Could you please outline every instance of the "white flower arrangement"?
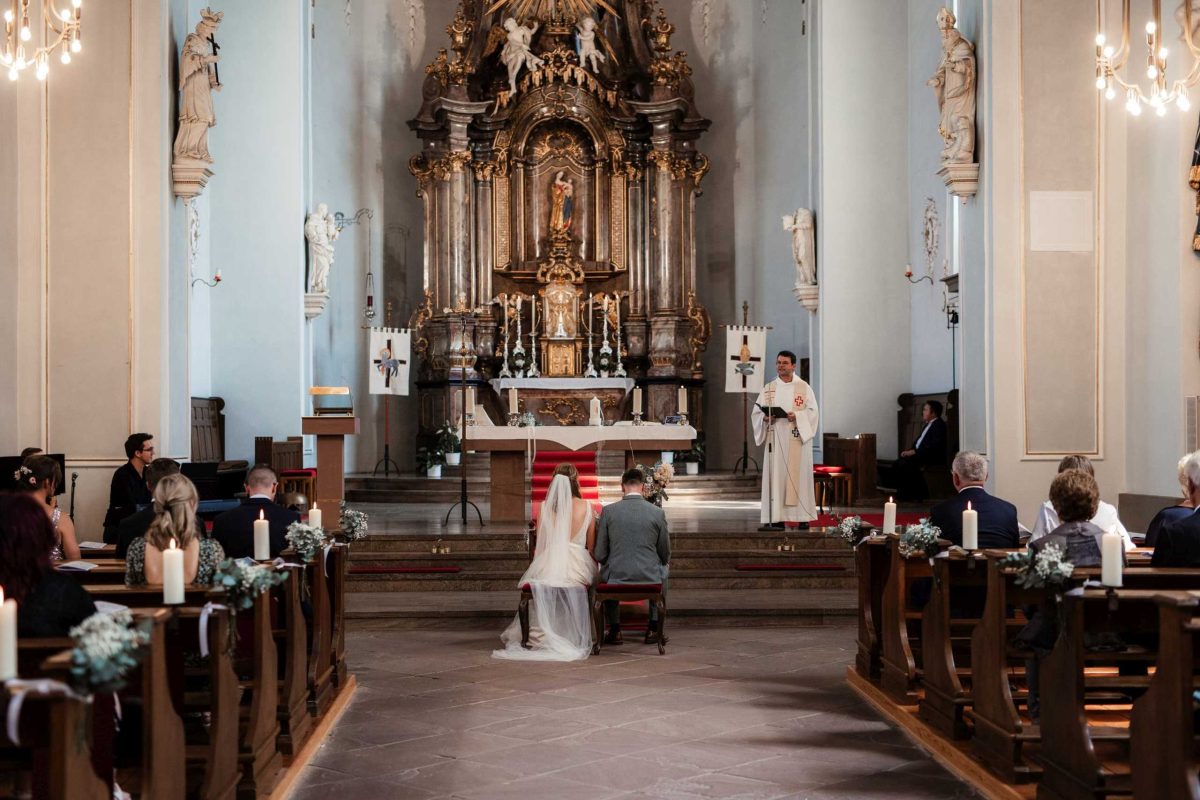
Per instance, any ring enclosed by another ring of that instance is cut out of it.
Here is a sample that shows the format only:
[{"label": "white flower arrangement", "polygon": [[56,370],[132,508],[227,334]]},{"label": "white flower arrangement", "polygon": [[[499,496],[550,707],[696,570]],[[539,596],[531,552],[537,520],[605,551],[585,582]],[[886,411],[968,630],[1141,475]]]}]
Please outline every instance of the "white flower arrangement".
[{"label": "white flower arrangement", "polygon": [[840,518],[836,527],[837,535],[853,546],[857,544],[859,540],[865,536],[870,527],[863,522],[861,516],[856,515]]},{"label": "white flower arrangement", "polygon": [[93,614],[68,632],[76,644],[71,656],[71,672],[78,690],[84,693],[113,692],[125,687],[126,675],[139,664],[143,650],[150,642],[149,621],[135,622],[128,608],[110,614],[102,613]]},{"label": "white flower arrangement", "polygon": [[922,556],[932,558],[939,550],[938,540],[941,534],[941,529],[931,524],[928,519],[923,519],[917,524],[907,526],[899,541],[898,548],[899,554],[904,557]]},{"label": "white flower arrangement", "polygon": [[1064,585],[1073,573],[1074,564],[1066,560],[1065,550],[1060,544],[1050,543],[1035,555],[1028,551],[1010,554],[1000,561],[1002,567],[1014,569],[1019,573],[1016,579],[1017,585],[1026,588],[1058,587]]},{"label": "white flower arrangement", "polygon": [[226,603],[232,610],[234,614],[241,610],[247,610],[253,607],[255,600],[261,593],[283,582],[287,577],[287,572],[280,571],[245,560],[225,559],[217,567],[212,583],[213,587],[223,589],[225,593]]},{"label": "white flower arrangement", "polygon": [[368,515],[364,512],[349,508],[344,501],[341,502],[340,526],[345,537],[351,541],[358,541],[366,537],[368,532]]},{"label": "white flower arrangement", "polygon": [[322,527],[316,527],[297,521],[288,526],[285,536],[288,542],[304,562],[311,561],[326,544],[326,533]]}]

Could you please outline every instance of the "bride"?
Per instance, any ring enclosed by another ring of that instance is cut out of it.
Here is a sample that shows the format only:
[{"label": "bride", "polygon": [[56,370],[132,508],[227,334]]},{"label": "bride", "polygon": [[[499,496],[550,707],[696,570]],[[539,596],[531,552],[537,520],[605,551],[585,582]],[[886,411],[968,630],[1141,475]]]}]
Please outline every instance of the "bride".
[{"label": "bride", "polygon": [[597,575],[597,566],[591,555],[595,536],[595,521],[591,505],[581,498],[577,470],[572,464],[560,464],[556,469],[540,513],[535,557],[517,586],[530,585],[533,597],[530,622],[530,649],[523,648],[519,617],[500,635],[505,648],[493,651],[493,657],[506,659],[570,661],[584,659],[591,653],[593,630],[590,612],[589,589]]}]

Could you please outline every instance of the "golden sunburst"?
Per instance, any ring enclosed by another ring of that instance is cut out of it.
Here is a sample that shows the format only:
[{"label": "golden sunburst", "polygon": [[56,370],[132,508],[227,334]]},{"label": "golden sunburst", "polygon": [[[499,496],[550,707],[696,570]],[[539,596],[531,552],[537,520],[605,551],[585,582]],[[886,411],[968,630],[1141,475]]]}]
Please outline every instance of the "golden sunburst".
[{"label": "golden sunburst", "polygon": [[597,6],[611,14],[619,16],[615,8],[606,0],[497,0],[488,9],[488,14],[507,6],[507,13],[521,21],[533,18],[543,22],[554,20],[574,21],[587,16],[595,16]]}]

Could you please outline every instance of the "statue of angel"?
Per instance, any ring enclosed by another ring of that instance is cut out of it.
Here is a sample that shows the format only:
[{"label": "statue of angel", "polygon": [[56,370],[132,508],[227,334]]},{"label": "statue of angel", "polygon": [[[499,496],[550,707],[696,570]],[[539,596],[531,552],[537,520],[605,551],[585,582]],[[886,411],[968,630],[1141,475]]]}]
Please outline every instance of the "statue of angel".
[{"label": "statue of angel", "polygon": [[501,60],[507,67],[510,93],[516,94],[516,79],[523,66],[531,71],[541,67],[545,62],[531,51],[532,36],[538,31],[538,23],[534,22],[528,27],[518,24],[515,18],[509,17],[503,21],[503,27],[507,32],[505,45],[501,54]]},{"label": "statue of angel", "polygon": [[815,262],[814,218],[811,210],[799,207],[793,214],[783,215],[783,229],[792,233],[792,252],[797,272],[796,287],[817,285],[817,278]]},{"label": "statue of angel", "polygon": [[311,266],[309,292],[315,294],[328,292],[328,277],[334,258],[334,244],[340,233],[333,215],[329,213],[327,205],[322,203],[317,206],[317,210],[307,217],[304,228],[305,236],[309,244]]},{"label": "statue of angel", "polygon": [[590,66],[590,70],[594,73],[598,72],[599,68],[598,64],[606,62],[606,58],[596,46],[596,20],[590,16],[585,16],[579,21],[576,31],[577,52],[581,66]]}]

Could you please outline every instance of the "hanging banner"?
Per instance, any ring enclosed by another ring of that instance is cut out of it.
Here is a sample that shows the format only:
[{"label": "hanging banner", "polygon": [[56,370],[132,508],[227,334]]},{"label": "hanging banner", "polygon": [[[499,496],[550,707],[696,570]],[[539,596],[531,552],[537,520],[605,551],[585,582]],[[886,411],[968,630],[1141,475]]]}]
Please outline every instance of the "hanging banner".
[{"label": "hanging banner", "polygon": [[409,395],[409,367],[411,359],[411,333],[409,329],[380,328],[370,328],[369,333],[369,394]]},{"label": "hanging banner", "polygon": [[725,364],[726,372],[726,392],[758,394],[764,385],[764,370],[767,328],[763,326],[728,326],[727,331],[727,339]]}]

